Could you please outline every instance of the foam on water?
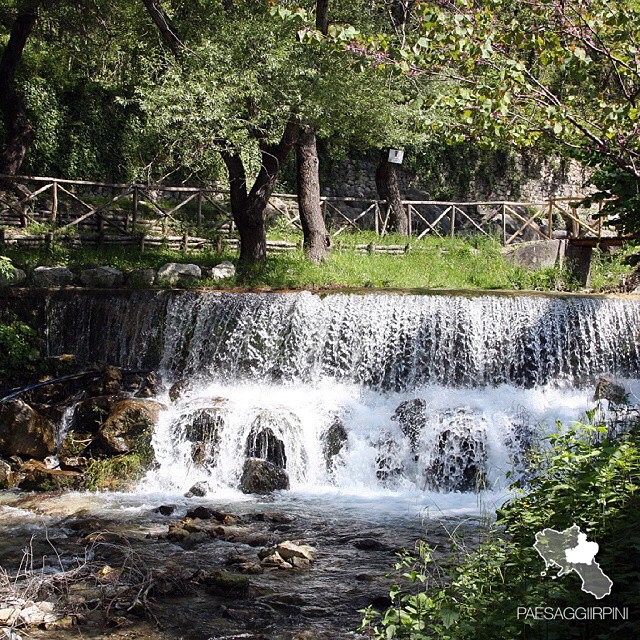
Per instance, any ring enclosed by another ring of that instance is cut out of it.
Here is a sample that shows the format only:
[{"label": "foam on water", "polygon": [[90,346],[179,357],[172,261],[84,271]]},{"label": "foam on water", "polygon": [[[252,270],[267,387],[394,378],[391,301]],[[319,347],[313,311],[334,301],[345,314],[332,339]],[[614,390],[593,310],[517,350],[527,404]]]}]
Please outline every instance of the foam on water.
[{"label": "foam on water", "polygon": [[[293,495],[359,501],[402,503],[402,509],[422,509],[429,501],[436,509],[477,508],[478,498],[473,493],[457,492],[444,477],[442,486],[428,485],[428,472],[434,468],[434,460],[447,455],[438,439],[444,430],[454,434],[461,432],[466,439],[456,443],[464,451],[449,451],[454,464],[470,454],[469,443],[482,442],[482,455],[478,463],[484,475],[481,489],[501,495],[507,484],[505,476],[521,453],[523,434],[544,434],[556,429],[556,421],[569,422],[580,419],[594,404],[586,391],[545,387],[524,389],[506,385],[485,388],[457,389],[427,385],[411,391],[381,393],[361,386],[326,379],[315,385],[288,385],[211,382],[194,388],[162,413],[153,440],[159,467],[149,474],[143,486],[146,491],[185,492],[197,481],[206,481],[217,500],[238,498],[237,488],[247,452],[246,444],[253,425],[266,415],[276,438],[282,441]],[[209,410],[221,418],[215,423],[218,450],[211,461],[193,460],[194,440],[189,438],[189,427],[200,412]],[[398,407],[417,398],[425,403],[425,421],[414,447],[394,416]],[[328,464],[325,449],[326,435],[337,420],[344,426],[348,439],[339,454]],[[389,464],[381,464],[381,454],[393,458]],[[445,500],[442,492],[452,489]]]}]

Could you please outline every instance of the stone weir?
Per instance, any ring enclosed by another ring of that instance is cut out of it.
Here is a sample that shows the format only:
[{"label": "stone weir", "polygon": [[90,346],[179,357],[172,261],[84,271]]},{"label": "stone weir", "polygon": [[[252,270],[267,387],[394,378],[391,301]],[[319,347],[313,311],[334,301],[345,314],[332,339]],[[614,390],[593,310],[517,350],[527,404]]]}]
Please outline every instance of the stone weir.
[{"label": "stone weir", "polygon": [[507,383],[527,387],[556,382],[591,384],[597,375],[637,377],[640,366],[640,347],[637,340],[640,323],[640,301],[625,297],[471,294],[403,295],[387,293],[317,295],[309,292],[269,293],[227,293],[199,290],[11,290],[0,292],[0,310],[7,309],[45,330],[49,355],[73,353],[85,364],[113,364],[133,369],[160,369],[170,378],[218,378],[267,382],[306,382],[326,378],[360,384],[370,388],[400,390],[426,384],[472,387]]}]

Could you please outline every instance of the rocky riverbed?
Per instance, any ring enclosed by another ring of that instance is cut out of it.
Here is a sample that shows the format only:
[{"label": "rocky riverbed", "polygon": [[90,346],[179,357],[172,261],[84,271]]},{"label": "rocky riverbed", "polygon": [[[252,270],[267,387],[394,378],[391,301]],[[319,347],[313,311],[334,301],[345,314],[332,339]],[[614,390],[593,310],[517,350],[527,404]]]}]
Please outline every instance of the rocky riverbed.
[{"label": "rocky riverbed", "polygon": [[370,605],[380,608],[389,605],[388,594],[396,551],[414,548],[417,540],[425,540],[436,548],[435,557],[445,565],[455,557],[451,533],[454,529],[470,543],[480,532],[478,519],[420,517],[416,512],[390,515],[378,510],[334,506],[332,512],[289,498],[284,509],[279,497],[224,504],[212,499],[180,499],[164,504],[160,497],[126,494],[40,493],[6,492],[0,495],[0,564],[8,575],[21,578],[4,582],[0,588],[0,614],[6,629],[13,628],[14,637],[58,639],[77,638],[224,639],[322,639],[359,638],[360,610]]}]

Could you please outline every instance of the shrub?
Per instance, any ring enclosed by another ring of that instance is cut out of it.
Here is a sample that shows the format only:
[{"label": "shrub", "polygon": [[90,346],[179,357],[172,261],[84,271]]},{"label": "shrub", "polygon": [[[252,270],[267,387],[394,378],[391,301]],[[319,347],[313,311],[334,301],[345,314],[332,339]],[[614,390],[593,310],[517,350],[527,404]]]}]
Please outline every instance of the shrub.
[{"label": "shrub", "polygon": [[[477,549],[470,552],[457,544],[463,558],[445,579],[440,578],[428,545],[419,545],[417,557],[402,556],[395,568],[403,572],[404,587],[394,586],[391,591],[393,606],[381,613],[366,609],[363,625],[374,638],[395,638],[465,640],[509,638],[543,639],[564,638],[628,638],[640,636],[640,620],[631,613],[640,609],[640,569],[636,556],[640,548],[640,429],[637,424],[625,435],[615,438],[608,436],[606,427],[581,424],[549,438],[549,447],[534,457],[535,474],[526,490],[514,485],[517,495],[503,505],[493,526],[487,529]],[[601,544],[597,561],[614,582],[612,594],[603,601],[604,606],[629,607],[630,619],[626,621],[537,621],[517,618],[517,607],[586,607],[601,603],[582,591],[578,576],[573,572],[556,580],[543,573],[544,563],[533,547],[536,533],[547,527],[561,530],[577,524],[584,533]]]}]

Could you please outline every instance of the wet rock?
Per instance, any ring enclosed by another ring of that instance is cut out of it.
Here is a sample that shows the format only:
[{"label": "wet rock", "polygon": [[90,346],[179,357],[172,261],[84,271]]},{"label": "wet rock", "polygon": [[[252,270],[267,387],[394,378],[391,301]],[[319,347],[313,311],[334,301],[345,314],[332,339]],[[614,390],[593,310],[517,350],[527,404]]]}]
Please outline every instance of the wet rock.
[{"label": "wet rock", "polygon": [[121,454],[137,451],[151,452],[151,437],[154,426],[157,422],[161,404],[148,400],[129,399],[118,402],[113,406],[109,415],[100,428],[99,433],[101,443],[110,453]]},{"label": "wet rock", "polygon": [[60,468],[67,470],[74,471],[83,472],[90,466],[91,462],[90,458],[79,456],[67,456],[69,457],[60,458]]},{"label": "wet rock", "polygon": [[196,508],[187,512],[186,518],[197,519],[205,520],[213,518],[216,512],[214,510],[204,506],[200,506]]},{"label": "wet rock", "polygon": [[80,433],[89,433],[97,436],[101,427],[108,417],[114,407],[117,403],[127,399],[126,395],[100,395],[100,396],[89,398],[78,403],[75,408],[72,423],[72,429]]},{"label": "wet rock", "polygon": [[285,560],[275,550],[271,553],[261,558],[261,564],[266,567],[272,567],[280,569],[293,569],[293,564]]},{"label": "wet rock", "polygon": [[401,431],[409,441],[412,451],[416,452],[418,445],[418,441],[427,421],[427,403],[422,399],[417,398],[405,401],[399,405],[391,419],[399,424]]},{"label": "wet rock", "polygon": [[170,388],[169,393],[169,397],[172,402],[176,402],[178,400],[187,393],[190,388],[190,382],[184,379],[182,379],[174,383]]},{"label": "wet rock", "polygon": [[127,276],[127,286],[134,288],[144,288],[153,286],[156,280],[156,271],[150,268],[148,269],[136,269],[131,271]]},{"label": "wet rock", "polygon": [[180,422],[183,437],[193,443],[191,454],[192,460],[196,463],[203,466],[210,466],[216,461],[220,443],[220,432],[224,426],[225,414],[223,407],[203,408],[189,414]]},{"label": "wet rock", "polygon": [[352,541],[352,545],[356,548],[360,550],[373,551],[378,551],[387,550],[389,547],[377,539],[375,538],[370,538],[362,538],[356,539]]},{"label": "wet rock", "polygon": [[5,490],[10,488],[14,485],[15,479],[14,473],[11,467],[6,461],[0,460],[0,490]]},{"label": "wet rock", "polygon": [[459,491],[463,492],[479,490],[485,485],[486,450],[486,437],[482,418],[465,409],[456,410],[445,412],[442,417],[443,430],[437,435],[430,463],[425,470],[425,483],[427,488],[435,490]]},{"label": "wet rock", "polygon": [[106,366],[101,374],[100,383],[100,389],[102,394],[107,395],[114,395],[120,393],[122,386],[122,380],[123,376],[122,371],[119,367],[111,366]]},{"label": "wet rock", "polygon": [[289,478],[287,472],[266,460],[250,459],[245,461],[242,476],[240,482],[240,489],[245,493],[267,494],[277,490],[284,490],[289,489]]},{"label": "wet rock", "polygon": [[14,267],[11,272],[7,274],[0,272],[0,287],[11,286],[16,286],[21,284],[25,282],[27,278],[26,273],[22,270]]},{"label": "wet rock", "polygon": [[310,545],[298,545],[290,541],[286,541],[278,544],[276,547],[276,552],[284,559],[288,561],[294,558],[301,558],[309,561],[313,561],[313,557],[312,553],[313,549]]},{"label": "wet rock", "polygon": [[625,405],[629,403],[628,394],[625,388],[621,385],[605,377],[601,377],[598,381],[594,395],[594,401],[604,399],[608,400],[611,404],[618,405]]},{"label": "wet rock", "polygon": [[176,505],[161,505],[161,506],[154,510],[154,512],[158,513],[164,516],[169,516],[173,514],[177,508]]},{"label": "wet rock", "polygon": [[167,263],[160,267],[157,273],[156,281],[160,285],[188,285],[201,278],[202,275],[200,267],[194,264],[172,263]]},{"label": "wet rock", "polygon": [[185,495],[185,497],[189,498],[196,497],[205,497],[207,494],[209,489],[207,481],[200,481],[193,485]]},{"label": "wet rock", "polygon": [[48,370],[51,370],[56,377],[70,374],[77,370],[78,364],[76,354],[59,354],[61,355],[47,357],[46,362]]},{"label": "wet rock", "polygon": [[144,377],[139,388],[135,393],[135,397],[147,398],[159,395],[163,390],[163,385],[159,376],[155,373],[151,372]]},{"label": "wet rock", "polygon": [[284,442],[276,436],[272,427],[274,417],[269,414],[261,414],[254,421],[247,439],[245,449],[245,455],[250,458],[254,458],[265,460],[282,469],[286,468],[287,461]]},{"label": "wet rock", "polygon": [[254,575],[258,575],[264,573],[264,569],[261,565],[255,562],[244,562],[237,565],[240,572],[244,574]]},{"label": "wet rock", "polygon": [[322,438],[323,446],[323,451],[328,470],[331,471],[334,465],[334,458],[340,454],[348,439],[348,435],[345,426],[340,418],[336,417],[332,424]]},{"label": "wet rock", "polygon": [[38,287],[61,287],[73,284],[75,276],[70,270],[65,267],[59,266],[50,267],[40,266],[34,269],[32,277],[34,285]]},{"label": "wet rock", "polygon": [[217,570],[206,575],[201,579],[207,593],[218,596],[237,597],[244,597],[249,593],[250,582],[245,576],[236,574],[223,570]]},{"label": "wet rock", "polygon": [[8,457],[16,455],[42,459],[55,452],[55,429],[53,424],[29,405],[17,398],[3,403],[0,407],[0,454]]},{"label": "wet rock", "polygon": [[41,462],[34,460],[30,460],[21,467],[20,472],[25,475],[19,483],[19,488],[28,491],[43,491],[66,490],[79,488],[82,481],[82,474],[75,472],[56,469],[49,469]]},{"label": "wet rock", "polygon": [[224,261],[215,266],[211,269],[209,273],[209,277],[214,280],[217,281],[229,278],[235,276],[236,272],[235,266],[229,261]]},{"label": "wet rock", "polygon": [[123,272],[117,269],[106,266],[99,266],[97,267],[83,270],[80,275],[80,280],[84,286],[92,288],[116,288],[121,286],[124,282],[124,276]]},{"label": "wet rock", "polygon": [[392,438],[386,434],[376,445],[378,452],[376,459],[376,476],[382,483],[389,483],[402,474],[403,470],[403,466],[400,451],[400,445]]}]

